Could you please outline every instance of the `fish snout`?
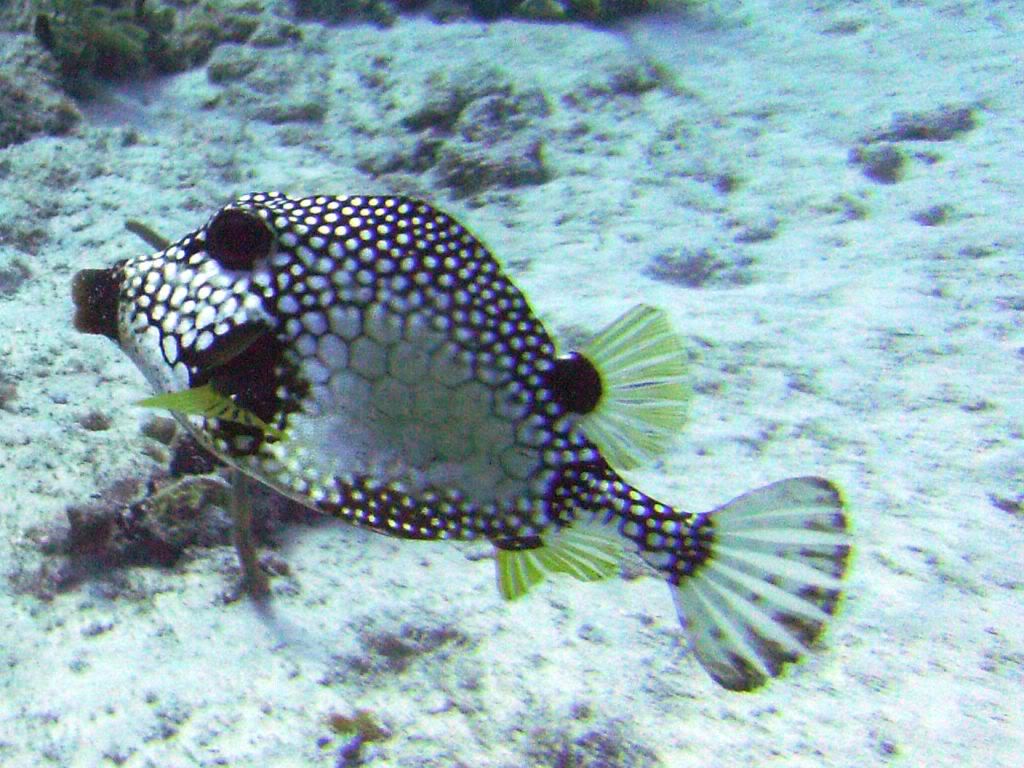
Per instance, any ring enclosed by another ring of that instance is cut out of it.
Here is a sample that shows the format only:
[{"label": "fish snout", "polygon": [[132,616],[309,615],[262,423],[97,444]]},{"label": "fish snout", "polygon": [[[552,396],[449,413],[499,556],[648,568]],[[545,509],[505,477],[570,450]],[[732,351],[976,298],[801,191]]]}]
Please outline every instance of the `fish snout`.
[{"label": "fish snout", "polygon": [[78,271],[72,281],[71,289],[75,310],[73,323],[76,330],[83,333],[103,335],[119,343],[118,324],[118,304],[123,272],[119,267],[107,269],[86,269]]}]

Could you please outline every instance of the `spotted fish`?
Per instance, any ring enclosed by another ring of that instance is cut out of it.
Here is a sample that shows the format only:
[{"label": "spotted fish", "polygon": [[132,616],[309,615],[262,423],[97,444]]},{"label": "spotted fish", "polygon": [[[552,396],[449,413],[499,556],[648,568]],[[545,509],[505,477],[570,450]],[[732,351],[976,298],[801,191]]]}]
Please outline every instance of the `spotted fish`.
[{"label": "spotted fish", "polygon": [[141,370],[158,395],[143,404],[170,409],[197,439],[243,474],[315,509],[381,533],[408,539],[487,539],[495,545],[499,590],[514,599],[546,576],[559,573],[593,581],[616,574],[623,549],[633,550],[666,580],[697,659],[717,683],[734,690],[753,690],[803,656],[837,608],[850,548],[844,504],[834,484],[817,477],[789,478],[750,492],[710,512],[692,514],[653,499],[630,485],[619,473],[655,459],[682,426],[687,398],[682,349],[663,312],[645,305],[633,308],[579,350],[562,355],[526,300],[481,242],[451,217],[421,201],[403,197],[291,197],[265,192],[245,196],[219,210],[204,226],[152,254],[77,273],[73,283],[77,329],[112,338]]}]

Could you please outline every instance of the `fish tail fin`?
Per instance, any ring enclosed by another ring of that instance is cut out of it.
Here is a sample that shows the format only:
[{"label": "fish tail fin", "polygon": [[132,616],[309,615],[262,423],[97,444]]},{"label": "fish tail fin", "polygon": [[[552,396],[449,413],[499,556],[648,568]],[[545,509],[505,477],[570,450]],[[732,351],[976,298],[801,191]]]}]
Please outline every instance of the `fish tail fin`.
[{"label": "fish tail fin", "polygon": [[637,305],[613,322],[579,351],[592,364],[599,377],[601,393],[596,405],[579,420],[583,430],[613,468],[620,471],[639,466],[662,454],[679,433],[685,421],[690,391],[685,382],[685,355],[682,342],[673,330],[665,311],[645,305]]},{"label": "fish tail fin", "polygon": [[[847,519],[841,494],[831,482],[814,476],[783,480],[749,492],[708,513],[694,516],[675,513],[680,533],[673,537],[661,537],[662,543],[676,539],[675,552],[641,545],[640,556],[667,575],[677,612],[699,662],[716,682],[730,690],[750,691],[781,674],[786,665],[801,659],[821,634],[840,603],[843,579],[851,549]],[[669,507],[655,506],[670,513]]]}]

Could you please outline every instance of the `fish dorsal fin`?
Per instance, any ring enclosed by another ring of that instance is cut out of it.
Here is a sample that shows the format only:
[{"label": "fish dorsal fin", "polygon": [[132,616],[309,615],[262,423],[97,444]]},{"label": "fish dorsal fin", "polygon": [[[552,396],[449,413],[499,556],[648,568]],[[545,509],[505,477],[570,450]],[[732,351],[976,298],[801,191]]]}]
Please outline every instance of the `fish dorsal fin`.
[{"label": "fish dorsal fin", "polygon": [[542,537],[541,546],[530,549],[503,549],[499,546],[496,552],[496,573],[499,592],[505,600],[514,600],[524,595],[547,576],[555,574],[566,574],[582,581],[597,581],[613,577],[618,571],[623,549],[622,539],[613,531],[599,526],[577,523],[572,526],[547,533]]},{"label": "fish dorsal fin", "polygon": [[581,425],[588,438],[598,446],[607,462],[616,470],[628,470],[650,461],[663,453],[684,424],[690,391],[685,382],[685,357],[682,342],[672,329],[665,312],[645,305],[637,305],[615,321],[585,346],[581,352],[592,364],[600,376],[602,394],[595,408],[581,417]]},{"label": "fish dorsal fin", "polygon": [[283,439],[284,435],[280,430],[268,424],[251,411],[239,405],[228,396],[217,391],[210,383],[185,390],[159,394],[136,402],[136,405],[148,408],[165,409],[188,415],[197,415],[221,420],[259,429],[268,436],[277,439]]}]

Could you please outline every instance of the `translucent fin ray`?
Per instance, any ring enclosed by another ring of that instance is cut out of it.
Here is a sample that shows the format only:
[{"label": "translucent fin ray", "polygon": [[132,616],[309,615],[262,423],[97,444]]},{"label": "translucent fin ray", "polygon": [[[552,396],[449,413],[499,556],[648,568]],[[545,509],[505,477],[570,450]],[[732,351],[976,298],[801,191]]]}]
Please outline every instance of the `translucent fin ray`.
[{"label": "translucent fin ray", "polygon": [[754,599],[735,590],[729,585],[712,578],[709,583],[711,588],[719,595],[720,599],[727,603],[735,612],[740,613],[745,621],[755,627],[757,633],[767,640],[775,643],[786,650],[792,661],[800,657],[805,651],[804,645],[782,625],[776,622],[760,607],[755,603]]},{"label": "translucent fin ray", "polygon": [[801,547],[830,546],[845,543],[847,539],[844,535],[821,531],[800,529],[798,530],[774,525],[770,528],[753,528],[749,530],[734,530],[727,533],[720,533],[719,538],[722,543],[734,542],[740,547],[744,543],[762,543],[777,546],[796,546]]},{"label": "translucent fin ray", "polygon": [[786,480],[752,491],[710,513],[712,536],[708,559],[672,589],[679,617],[688,631],[696,657],[716,682],[731,690],[752,690],[781,673],[787,664],[798,661],[822,632],[837,608],[851,544],[842,499],[836,487],[821,478],[805,477]]},{"label": "translucent fin ray", "polygon": [[788,560],[776,555],[768,555],[755,552],[745,552],[735,547],[727,550],[723,547],[719,552],[720,561],[731,564],[746,566],[754,572],[760,572],[767,576],[773,576],[801,582],[806,585],[828,589],[839,589],[842,584],[841,580],[799,560]]},{"label": "translucent fin ray", "polygon": [[181,414],[202,416],[206,418],[213,418],[259,429],[269,436],[278,439],[283,439],[283,432],[268,424],[251,411],[239,405],[228,396],[216,391],[210,383],[200,386],[176,392],[159,394],[136,402],[136,405],[148,408],[170,410]]},{"label": "translucent fin ray", "polygon": [[666,312],[639,304],[622,316],[586,345],[580,352],[594,365],[601,378],[602,396],[595,409],[581,419],[582,426],[589,439],[597,445],[610,465],[618,470],[628,470],[661,455],[683,426],[686,418],[686,405],[690,394],[685,382],[685,364],[682,343],[671,327]]},{"label": "translucent fin ray", "polygon": [[740,588],[751,598],[763,602],[769,602],[783,611],[822,623],[828,620],[829,614],[822,610],[818,606],[771,583],[716,562],[708,567],[713,571],[729,579],[733,584],[733,589]]},{"label": "translucent fin ray", "polygon": [[743,617],[740,613],[733,610],[732,601],[718,600],[706,593],[713,591],[708,581],[694,586],[693,591],[695,598],[701,602],[706,615],[718,631],[718,639],[726,653],[741,658],[765,677],[772,676],[772,671],[748,642]]},{"label": "translucent fin ray", "polygon": [[544,536],[540,547],[533,549],[505,550],[498,547],[496,554],[496,573],[499,593],[506,600],[518,599],[546,577],[556,574],[564,574],[582,581],[598,581],[617,575],[623,547],[621,540],[614,532],[592,525],[577,523]]}]

